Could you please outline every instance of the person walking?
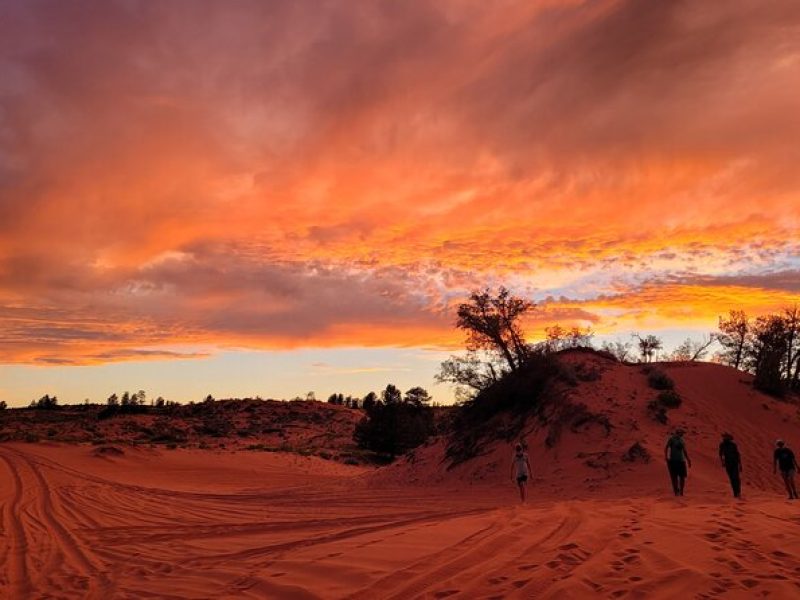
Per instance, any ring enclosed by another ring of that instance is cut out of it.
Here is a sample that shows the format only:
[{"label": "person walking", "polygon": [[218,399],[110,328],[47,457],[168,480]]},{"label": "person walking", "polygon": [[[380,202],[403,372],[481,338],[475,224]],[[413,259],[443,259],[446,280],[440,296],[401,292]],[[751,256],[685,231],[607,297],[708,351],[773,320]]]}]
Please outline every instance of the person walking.
[{"label": "person walking", "polygon": [[515,481],[519,489],[521,502],[526,502],[526,488],[528,480],[531,475],[532,471],[528,456],[521,443],[516,443],[515,450],[512,460],[511,471],[512,481]]},{"label": "person walking", "polygon": [[673,489],[675,496],[684,496],[685,483],[688,476],[688,471],[687,467],[691,467],[691,461],[683,437],[685,431],[679,427],[668,440],[665,447],[665,458]]},{"label": "person walking", "polygon": [[790,499],[798,499],[798,494],[795,483],[794,477],[798,469],[798,465],[792,450],[785,446],[785,443],[780,439],[776,441],[776,448],[773,455],[773,474],[779,468]]},{"label": "person walking", "polygon": [[739,451],[732,434],[726,432],[722,434],[722,440],[719,446],[719,456],[723,467],[727,473],[733,493],[735,498],[741,498],[741,483],[742,463]]}]

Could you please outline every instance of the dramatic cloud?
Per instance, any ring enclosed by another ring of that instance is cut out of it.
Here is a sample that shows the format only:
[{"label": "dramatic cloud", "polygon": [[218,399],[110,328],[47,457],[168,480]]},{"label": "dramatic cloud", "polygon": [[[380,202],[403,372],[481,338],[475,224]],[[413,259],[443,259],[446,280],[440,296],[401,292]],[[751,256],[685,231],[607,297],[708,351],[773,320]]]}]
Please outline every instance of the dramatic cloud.
[{"label": "dramatic cloud", "polygon": [[342,2],[333,0],[193,2],[0,0],[0,362],[85,363],[192,356],[216,347],[278,348],[349,345],[451,346],[461,339],[452,328],[452,305],[470,289],[505,282],[544,303],[536,327],[547,319],[586,323],[608,332],[627,327],[713,326],[717,315],[743,305],[756,312],[799,300],[797,235],[800,231],[800,4],[792,0],[734,0],[716,3],[620,0]]}]

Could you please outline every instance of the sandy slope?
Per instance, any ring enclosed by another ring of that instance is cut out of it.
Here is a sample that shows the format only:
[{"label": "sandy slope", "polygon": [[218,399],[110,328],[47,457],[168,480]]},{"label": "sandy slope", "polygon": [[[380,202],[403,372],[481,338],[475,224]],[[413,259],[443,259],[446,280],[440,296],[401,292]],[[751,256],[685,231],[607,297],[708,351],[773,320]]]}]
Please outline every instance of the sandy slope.
[{"label": "sandy slope", "polygon": [[[617,365],[586,354],[573,360],[595,362],[601,376],[570,388],[570,402],[581,402],[611,425],[565,420],[555,443],[544,444],[552,428],[531,423],[526,429],[535,471],[530,504],[520,507],[509,479],[509,446],[489,443],[480,457],[447,471],[441,441],[419,450],[412,459],[378,471],[292,454],[122,447],[123,454],[88,445],[0,443],[0,502],[3,508],[0,541],[0,598],[460,598],[800,598],[800,502],[784,501],[780,480],[771,473],[772,440],[779,435],[800,449],[797,407],[758,395],[740,373],[713,365],[665,365],[683,398],[683,405],[670,413],[670,426],[648,418],[645,405],[654,396],[640,367]],[[671,497],[661,454],[666,434],[676,424],[684,425],[694,462],[685,498]],[[744,456],[744,500],[733,500],[715,454],[721,430],[734,431]],[[625,462],[623,454],[636,441],[651,452],[651,462]]]},{"label": "sandy slope", "polygon": [[186,451],[165,452],[126,450],[125,456],[97,457],[89,446],[0,445],[3,516],[0,543],[0,597],[23,598],[447,598],[644,598],[705,597],[748,598],[764,596],[789,598],[800,592],[799,506],[762,491],[740,503],[708,494],[683,498],[653,497],[556,501],[538,498],[547,488],[533,488],[533,502],[517,506],[511,486],[457,488],[410,486],[401,489],[368,485],[365,470],[293,455]]}]

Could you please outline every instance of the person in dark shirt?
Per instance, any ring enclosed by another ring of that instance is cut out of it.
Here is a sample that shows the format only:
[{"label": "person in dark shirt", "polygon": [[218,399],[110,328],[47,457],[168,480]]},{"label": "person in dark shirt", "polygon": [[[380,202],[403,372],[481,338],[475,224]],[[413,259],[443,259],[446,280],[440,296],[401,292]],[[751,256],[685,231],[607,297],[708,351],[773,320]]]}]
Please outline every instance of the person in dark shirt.
[{"label": "person in dark shirt", "polygon": [[688,474],[687,467],[691,467],[691,461],[683,439],[684,431],[680,428],[675,431],[674,435],[670,437],[665,446],[665,457],[674,493],[677,496],[683,496],[686,479]]},{"label": "person in dark shirt", "polygon": [[726,471],[729,478],[734,497],[741,498],[741,478],[742,466],[741,457],[736,444],[733,440],[732,434],[726,432],[722,434],[722,440],[719,447],[719,456],[723,467]]},{"label": "person in dark shirt", "polygon": [[789,499],[798,499],[798,493],[795,484],[794,478],[798,469],[798,465],[793,452],[786,446],[782,440],[777,440],[773,458],[773,472],[780,468],[781,474],[787,490],[789,494]]}]

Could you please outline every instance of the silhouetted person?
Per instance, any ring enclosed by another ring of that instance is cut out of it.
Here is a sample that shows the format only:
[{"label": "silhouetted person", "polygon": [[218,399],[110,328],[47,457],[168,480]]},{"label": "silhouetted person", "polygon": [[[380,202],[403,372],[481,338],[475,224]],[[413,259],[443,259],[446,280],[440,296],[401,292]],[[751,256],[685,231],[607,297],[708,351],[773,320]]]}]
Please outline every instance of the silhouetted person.
[{"label": "silhouetted person", "polygon": [[679,428],[675,432],[668,440],[665,447],[665,457],[674,493],[677,496],[683,496],[686,479],[688,475],[687,465],[691,468],[691,461],[689,456],[683,439],[684,431]]},{"label": "silhouetted person", "polygon": [[512,458],[511,473],[513,482],[514,480],[519,488],[521,502],[526,502],[526,487],[528,479],[532,472],[528,456],[520,442],[515,447],[515,452]]},{"label": "silhouetted person", "polygon": [[719,455],[722,465],[725,469],[729,478],[734,497],[741,498],[741,478],[742,466],[741,457],[737,446],[731,434],[726,432],[722,434],[722,440],[719,447]]},{"label": "silhouetted person", "polygon": [[798,499],[798,494],[794,479],[798,466],[794,453],[786,446],[782,440],[777,440],[773,458],[773,472],[775,473],[777,468],[779,468],[790,499]]}]

